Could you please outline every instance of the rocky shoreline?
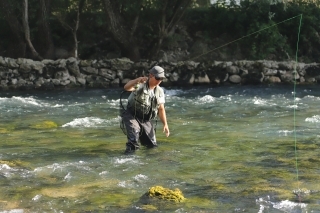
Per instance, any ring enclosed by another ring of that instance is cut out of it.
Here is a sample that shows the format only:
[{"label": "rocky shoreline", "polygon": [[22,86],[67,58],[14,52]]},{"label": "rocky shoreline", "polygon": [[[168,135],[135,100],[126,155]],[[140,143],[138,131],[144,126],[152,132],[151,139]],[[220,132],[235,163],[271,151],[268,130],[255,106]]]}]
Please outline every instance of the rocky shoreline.
[{"label": "rocky shoreline", "polygon": [[166,72],[167,79],[163,81],[162,86],[175,86],[184,87],[202,85],[213,85],[236,84],[243,85],[252,84],[256,85],[261,84],[291,84],[295,82],[299,84],[315,84],[320,83],[320,63],[297,63],[293,61],[288,61],[280,62],[263,60],[255,61],[240,60],[238,61],[214,61],[206,63],[201,63],[192,61],[168,62],[145,61],[133,62],[126,58],[95,60],[79,60],[75,58],[52,60],[34,61],[30,59],[18,58],[19,59],[5,58],[0,56],[0,90],[28,90],[32,89],[41,90],[52,90],[62,88],[117,88],[122,87],[125,83],[134,78],[147,75],[147,71],[154,65],[162,66]]}]

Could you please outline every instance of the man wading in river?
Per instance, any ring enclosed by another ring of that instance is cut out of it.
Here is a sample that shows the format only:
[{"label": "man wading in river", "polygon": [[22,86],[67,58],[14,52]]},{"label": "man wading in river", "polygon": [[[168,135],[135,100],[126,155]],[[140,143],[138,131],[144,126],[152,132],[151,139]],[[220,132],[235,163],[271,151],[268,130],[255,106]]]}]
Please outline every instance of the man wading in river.
[{"label": "man wading in river", "polygon": [[141,144],[142,145],[151,148],[157,146],[154,124],[150,121],[158,115],[163,125],[163,130],[168,138],[170,131],[167,122],[165,109],[164,105],[165,101],[164,91],[159,85],[165,77],[164,69],[159,66],[154,66],[149,72],[149,77],[139,77],[128,82],[123,88],[127,91],[131,91],[128,101],[127,108],[123,110],[121,114],[122,120],[122,125],[124,125],[128,141],[127,140],[125,153],[132,153],[139,148],[139,139]]}]

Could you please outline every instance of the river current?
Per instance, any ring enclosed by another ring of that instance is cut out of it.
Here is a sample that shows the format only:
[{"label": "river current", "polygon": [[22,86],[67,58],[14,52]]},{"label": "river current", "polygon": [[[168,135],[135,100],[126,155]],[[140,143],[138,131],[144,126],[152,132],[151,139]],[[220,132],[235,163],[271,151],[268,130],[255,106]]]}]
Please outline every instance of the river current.
[{"label": "river current", "polygon": [[[119,110],[121,89],[67,90],[40,92],[0,92],[0,213],[59,212],[173,212],[179,213],[234,212],[266,213],[271,212],[320,212],[320,132],[320,86],[283,85],[281,86],[236,86],[180,88],[165,88],[167,117],[171,134],[167,139],[162,131],[162,123],[157,121],[157,139],[159,146],[154,149],[142,148],[132,155],[124,155],[126,137],[119,127]],[[172,190],[178,187],[186,199],[180,203],[153,199],[147,204],[142,198],[151,186],[162,186]]]}]

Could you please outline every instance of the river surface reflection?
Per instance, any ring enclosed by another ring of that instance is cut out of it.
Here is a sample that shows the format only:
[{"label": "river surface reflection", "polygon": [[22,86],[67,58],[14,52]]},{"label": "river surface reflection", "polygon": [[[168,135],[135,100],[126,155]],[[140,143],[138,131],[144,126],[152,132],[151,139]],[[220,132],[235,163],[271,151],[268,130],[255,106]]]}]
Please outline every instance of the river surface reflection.
[{"label": "river surface reflection", "polygon": [[[228,86],[207,88],[197,87],[191,89],[165,88],[167,116],[171,134],[167,139],[162,131],[162,124],[158,120],[157,129],[157,136],[159,147],[155,149],[140,149],[133,155],[123,155],[126,139],[119,126],[119,106],[121,90],[74,90],[43,92],[0,92],[0,213],[51,212],[242,212],[320,212],[320,173],[319,164],[320,132],[320,90],[320,86],[283,85],[281,86]],[[187,199],[182,203],[176,203],[153,200],[147,202],[141,198],[150,187],[159,185],[171,189],[179,188]]]}]

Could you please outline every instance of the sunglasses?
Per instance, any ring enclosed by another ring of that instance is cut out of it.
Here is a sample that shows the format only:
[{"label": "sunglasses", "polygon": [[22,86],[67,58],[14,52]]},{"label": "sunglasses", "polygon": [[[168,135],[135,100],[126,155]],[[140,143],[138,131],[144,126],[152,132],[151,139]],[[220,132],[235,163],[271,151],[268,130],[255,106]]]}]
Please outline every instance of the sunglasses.
[{"label": "sunglasses", "polygon": [[157,81],[158,81],[162,80],[161,81],[165,78],[159,77],[154,76]]}]

